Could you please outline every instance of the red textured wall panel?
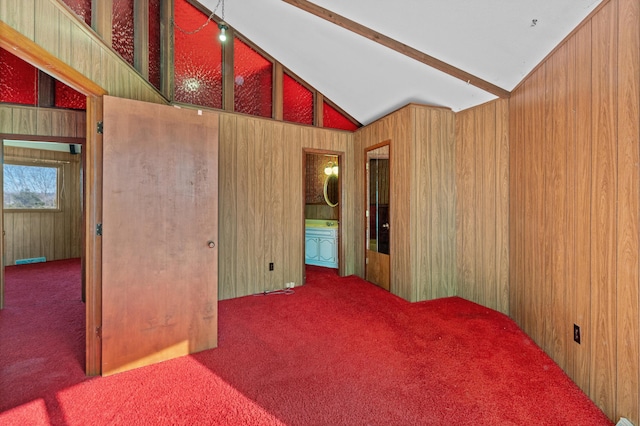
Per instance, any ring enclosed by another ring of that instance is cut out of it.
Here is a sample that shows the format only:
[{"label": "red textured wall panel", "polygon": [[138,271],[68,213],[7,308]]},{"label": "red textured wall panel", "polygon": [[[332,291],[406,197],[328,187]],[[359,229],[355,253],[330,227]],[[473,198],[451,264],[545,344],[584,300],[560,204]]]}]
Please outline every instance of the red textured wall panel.
[{"label": "red textured wall panel", "polygon": [[149,82],[159,89],[161,82],[161,63],[161,54],[160,5],[160,0],[149,0]]},{"label": "red textured wall panel", "polygon": [[208,16],[199,11],[184,0],[176,0],[174,8],[176,25],[174,45],[175,91],[175,101],[216,108],[222,108],[222,47],[217,37],[219,32],[217,25],[213,21],[194,34],[186,34],[200,28],[207,21]]},{"label": "red textured wall panel", "polygon": [[286,121],[312,125],[314,114],[314,104],[313,94],[310,90],[288,75],[284,73],[283,88],[283,119]]},{"label": "red textured wall panel", "polygon": [[86,108],[86,96],[63,83],[56,80],[55,83],[55,107],[62,108],[85,110]]},{"label": "red textured wall panel", "polygon": [[133,65],[134,61],[134,0],[113,0],[112,40],[112,47],[129,63]]},{"label": "red textured wall panel", "polygon": [[92,17],[91,12],[91,0],[62,0],[67,5],[73,10],[75,14],[79,16],[81,20],[83,20],[86,24],[90,26]]},{"label": "red textured wall panel", "polygon": [[358,126],[341,113],[326,102],[323,102],[323,127],[350,131],[354,131],[358,129]]},{"label": "red textured wall panel", "polygon": [[239,39],[235,38],[234,43],[234,95],[235,111],[248,114],[265,117],[272,117],[272,86],[273,64],[261,55]]},{"label": "red textured wall panel", "polygon": [[37,101],[37,81],[38,72],[36,68],[0,47],[0,102],[30,105],[36,105]]}]

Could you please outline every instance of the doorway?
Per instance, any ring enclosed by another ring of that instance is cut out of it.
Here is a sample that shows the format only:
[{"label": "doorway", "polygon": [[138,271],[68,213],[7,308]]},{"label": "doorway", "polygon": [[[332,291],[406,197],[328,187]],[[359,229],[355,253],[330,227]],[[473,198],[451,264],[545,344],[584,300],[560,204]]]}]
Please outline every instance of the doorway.
[{"label": "doorway", "polygon": [[[3,280],[0,289],[3,300],[6,288],[4,284],[4,267],[11,266],[12,283],[24,276],[32,276],[35,265],[29,269],[21,269],[21,265],[58,261],[66,261],[64,271],[71,271],[70,276],[81,277],[81,266],[79,260],[82,256],[83,237],[82,222],[83,199],[82,192],[82,138],[65,138],[61,140],[21,135],[1,135],[3,172],[0,176],[3,190],[2,230]],[[29,297],[50,297],[53,291],[57,296],[59,291],[79,302],[82,297],[82,281],[68,285],[68,280],[50,280],[57,284],[47,287],[48,294],[33,294]],[[78,329],[84,329],[84,320],[73,325]],[[8,304],[15,304],[14,300],[4,300]],[[43,265],[39,270],[47,270],[48,266]],[[11,294],[16,295],[15,285]],[[34,287],[42,290],[40,285]]]},{"label": "doorway", "polygon": [[389,291],[391,287],[390,277],[391,233],[391,195],[390,191],[391,167],[391,151],[389,141],[371,147],[365,150],[366,164],[365,168],[366,178],[366,247],[365,276],[367,280]]},{"label": "doorway", "polygon": [[341,188],[340,169],[342,165],[342,153],[332,151],[304,150],[304,207],[305,265],[324,267],[338,270],[339,275],[342,266],[340,261],[341,257],[340,242],[342,205],[341,200],[342,193]]}]

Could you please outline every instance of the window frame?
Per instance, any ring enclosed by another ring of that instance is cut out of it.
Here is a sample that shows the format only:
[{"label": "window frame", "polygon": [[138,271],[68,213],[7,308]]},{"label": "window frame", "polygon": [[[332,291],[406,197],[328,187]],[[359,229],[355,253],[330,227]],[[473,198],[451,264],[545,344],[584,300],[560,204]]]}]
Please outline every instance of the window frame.
[{"label": "window frame", "polygon": [[[4,157],[3,167],[3,213],[42,213],[46,212],[51,213],[57,213],[65,211],[62,206],[64,184],[64,167],[67,162],[58,160],[52,160],[34,159],[10,157]],[[4,186],[5,182],[4,165],[11,165],[33,167],[44,167],[56,169],[56,192],[55,197],[56,203],[56,207],[52,208],[13,208],[5,206],[5,193]]]}]

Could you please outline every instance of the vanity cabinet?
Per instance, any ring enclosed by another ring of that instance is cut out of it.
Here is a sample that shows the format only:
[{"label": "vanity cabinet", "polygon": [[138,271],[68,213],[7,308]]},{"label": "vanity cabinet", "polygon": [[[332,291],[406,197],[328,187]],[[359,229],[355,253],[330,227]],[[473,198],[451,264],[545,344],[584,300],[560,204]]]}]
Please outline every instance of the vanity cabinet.
[{"label": "vanity cabinet", "polygon": [[306,228],[305,233],[305,264],[334,268],[338,268],[337,232],[337,228]]}]

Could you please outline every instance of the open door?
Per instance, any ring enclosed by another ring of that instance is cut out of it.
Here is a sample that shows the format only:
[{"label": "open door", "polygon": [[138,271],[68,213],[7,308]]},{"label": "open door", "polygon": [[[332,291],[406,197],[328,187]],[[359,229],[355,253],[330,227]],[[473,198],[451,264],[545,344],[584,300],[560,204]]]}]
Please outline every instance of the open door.
[{"label": "open door", "polygon": [[108,375],[216,347],[217,343],[218,203],[218,118],[217,114],[128,100],[104,96],[102,265],[102,375]]},{"label": "open door", "polygon": [[367,280],[385,289],[390,290],[390,186],[390,144],[386,143],[377,145],[366,150],[366,184],[367,198],[366,214],[367,218],[366,247],[366,272],[365,276]]}]

